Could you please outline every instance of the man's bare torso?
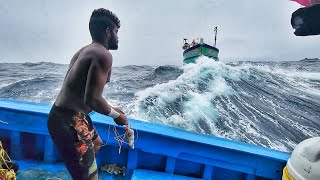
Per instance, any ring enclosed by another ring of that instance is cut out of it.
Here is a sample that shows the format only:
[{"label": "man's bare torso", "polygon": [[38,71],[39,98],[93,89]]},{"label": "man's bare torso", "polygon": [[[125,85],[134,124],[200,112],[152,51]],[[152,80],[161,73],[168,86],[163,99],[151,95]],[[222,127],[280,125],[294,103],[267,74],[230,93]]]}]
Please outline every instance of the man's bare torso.
[{"label": "man's bare torso", "polygon": [[[98,48],[101,52],[101,46],[94,44],[90,44],[80,49],[72,58],[62,87],[55,102],[55,106],[71,109],[75,111],[82,112],[87,114],[93,110],[86,104],[84,99],[85,95],[85,91],[87,82],[87,77],[90,66],[95,54]],[[110,79],[110,73],[108,76],[108,82]],[[106,49],[103,50],[107,51]]]}]

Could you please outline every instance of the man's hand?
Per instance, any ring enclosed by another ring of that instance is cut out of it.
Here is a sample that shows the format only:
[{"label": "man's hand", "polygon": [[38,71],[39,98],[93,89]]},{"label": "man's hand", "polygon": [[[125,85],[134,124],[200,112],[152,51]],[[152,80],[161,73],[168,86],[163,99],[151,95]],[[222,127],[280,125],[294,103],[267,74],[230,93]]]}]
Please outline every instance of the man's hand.
[{"label": "man's hand", "polygon": [[113,109],[117,111],[117,112],[121,114],[125,114],[122,109],[116,107],[112,107]]},{"label": "man's hand", "polygon": [[118,118],[114,119],[114,122],[118,125],[122,125],[120,126],[124,125],[128,125],[128,122],[126,116],[124,114],[120,113],[120,116]]}]

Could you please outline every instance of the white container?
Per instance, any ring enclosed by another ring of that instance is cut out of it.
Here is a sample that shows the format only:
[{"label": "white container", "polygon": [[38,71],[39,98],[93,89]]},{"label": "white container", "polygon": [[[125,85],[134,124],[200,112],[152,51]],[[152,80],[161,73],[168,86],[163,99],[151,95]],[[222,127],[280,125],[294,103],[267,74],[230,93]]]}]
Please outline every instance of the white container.
[{"label": "white container", "polygon": [[320,180],[320,137],[313,137],[315,138],[310,138],[303,141],[297,145],[287,163],[286,167],[285,167],[282,179],[285,180]]}]

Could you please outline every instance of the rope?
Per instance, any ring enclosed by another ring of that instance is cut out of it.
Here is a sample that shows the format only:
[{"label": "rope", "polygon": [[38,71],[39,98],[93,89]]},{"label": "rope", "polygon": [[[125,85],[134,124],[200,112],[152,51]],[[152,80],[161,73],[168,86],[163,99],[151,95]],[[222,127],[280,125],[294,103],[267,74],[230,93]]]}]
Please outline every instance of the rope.
[{"label": "rope", "polygon": [[[113,126],[113,131],[115,135],[114,138],[118,143],[119,149],[119,155],[121,152],[123,142],[124,144],[128,144],[129,146],[129,143],[125,141],[126,137],[125,139],[125,134],[120,135],[118,131],[117,130],[116,126]],[[102,147],[107,145],[109,140],[110,134],[110,126],[109,124],[108,131],[108,135],[107,142],[100,147]],[[136,138],[133,143],[135,143],[138,139],[138,132],[139,131],[135,130],[136,134]],[[127,126],[128,128],[130,127],[128,126]]]},{"label": "rope", "polygon": [[0,174],[4,175],[5,179],[6,180],[16,180],[16,175],[13,169],[12,169],[8,166],[7,162],[12,162],[10,158],[4,149],[2,145],[2,143],[0,140],[0,166],[1,168],[3,164],[4,165],[6,166],[5,168],[7,169],[0,169]]},{"label": "rope", "polygon": [[16,180],[16,175],[14,171],[15,170],[9,169],[11,170],[7,170],[6,175],[6,180]]},{"label": "rope", "polygon": [[114,125],[113,129],[115,136],[114,138],[117,142],[118,140],[119,150],[119,155],[121,153],[122,143],[126,143],[124,139],[124,134],[122,135],[120,135],[117,131],[116,127]]},{"label": "rope", "polygon": [[109,140],[110,132],[110,124],[108,127],[108,135],[107,142],[106,143],[101,145],[101,147],[103,147],[107,145]]},{"label": "rope", "polygon": [[1,123],[8,124],[7,122],[0,120]]}]

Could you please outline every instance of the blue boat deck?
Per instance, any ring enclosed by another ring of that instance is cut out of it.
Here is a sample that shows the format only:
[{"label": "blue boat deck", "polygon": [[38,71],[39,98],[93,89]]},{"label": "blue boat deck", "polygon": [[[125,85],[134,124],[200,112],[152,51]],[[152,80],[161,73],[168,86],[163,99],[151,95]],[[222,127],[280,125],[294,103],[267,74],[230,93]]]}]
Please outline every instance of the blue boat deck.
[{"label": "blue boat deck", "polygon": [[[47,179],[49,178],[53,180],[72,180],[72,179],[63,163],[55,163],[51,164],[41,162],[21,160],[16,160],[15,162],[19,164],[19,170],[17,174],[17,179],[20,180],[28,180],[43,179]],[[125,179],[125,177],[114,175],[109,174],[105,172],[99,172],[99,179],[104,180],[113,180],[117,179],[118,180]]]},{"label": "blue boat deck", "polygon": [[[151,123],[130,119],[131,128],[138,131],[138,137],[133,150],[124,143],[120,155],[118,152],[118,143],[114,138],[114,133],[112,129],[115,125],[112,119],[97,113],[92,113],[90,115],[98,132],[104,143],[108,142],[107,146],[103,147],[97,155],[97,162],[98,166],[116,163],[127,168],[125,179],[136,179],[141,176],[146,177],[150,176],[174,178],[227,179],[281,179],[282,171],[290,154],[254,145],[201,134],[197,134],[179,129]],[[3,143],[8,146],[8,150],[11,158],[17,160],[21,163],[27,160],[31,160],[52,165],[57,168],[61,167],[61,159],[54,146],[53,142],[48,134],[46,122],[51,105],[4,99],[0,99],[0,120],[7,122],[7,124],[0,123],[0,138]],[[124,134],[124,127],[115,127],[120,134]],[[27,167],[33,165],[24,165]]]}]

